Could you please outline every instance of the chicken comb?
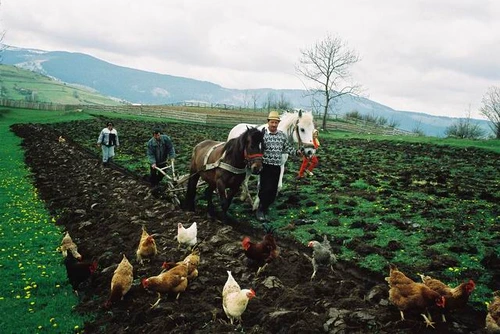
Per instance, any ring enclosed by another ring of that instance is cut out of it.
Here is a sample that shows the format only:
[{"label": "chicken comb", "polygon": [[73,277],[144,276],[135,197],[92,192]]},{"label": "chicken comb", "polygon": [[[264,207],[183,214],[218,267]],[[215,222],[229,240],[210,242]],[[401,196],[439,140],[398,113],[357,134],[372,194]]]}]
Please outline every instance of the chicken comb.
[{"label": "chicken comb", "polygon": [[243,247],[245,248],[245,245],[249,243],[250,242],[250,238],[247,236],[243,238],[242,242],[241,242]]}]

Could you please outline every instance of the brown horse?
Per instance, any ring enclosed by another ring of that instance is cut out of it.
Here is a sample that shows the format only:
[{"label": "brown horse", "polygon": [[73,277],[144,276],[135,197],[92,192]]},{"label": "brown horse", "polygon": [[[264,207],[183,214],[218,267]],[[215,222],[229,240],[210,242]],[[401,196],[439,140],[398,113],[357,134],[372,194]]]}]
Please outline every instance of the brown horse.
[{"label": "brown horse", "polygon": [[195,205],[196,189],[200,176],[208,185],[204,193],[208,203],[208,212],[211,217],[215,217],[215,209],[212,202],[212,192],[217,189],[223,213],[223,221],[226,222],[227,218],[227,212],[234,196],[236,194],[245,178],[247,173],[258,174],[262,167],[263,145],[263,140],[264,132],[255,128],[249,128],[238,137],[232,139],[224,143],[211,140],[206,140],[196,145],[193,150],[191,161],[190,173],[185,202],[186,209],[190,211],[195,211]]}]

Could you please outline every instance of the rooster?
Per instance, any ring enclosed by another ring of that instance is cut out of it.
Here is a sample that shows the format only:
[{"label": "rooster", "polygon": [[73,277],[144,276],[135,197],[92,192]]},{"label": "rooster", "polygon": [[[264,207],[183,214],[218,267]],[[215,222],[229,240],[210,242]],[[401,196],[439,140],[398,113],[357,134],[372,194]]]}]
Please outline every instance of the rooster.
[{"label": "rooster", "polygon": [[226,315],[230,320],[231,324],[233,324],[234,320],[238,320],[241,324],[242,321],[241,316],[246,309],[249,300],[255,297],[255,293],[253,289],[241,289],[239,285],[234,279],[231,273],[231,271],[227,271],[228,275],[228,278],[223,288],[222,294],[223,304],[223,308]]},{"label": "rooster", "polygon": [[151,307],[151,309],[157,306],[161,299],[161,293],[176,293],[176,300],[179,298],[180,294],[186,290],[188,285],[188,277],[190,262],[188,259],[187,263],[183,263],[172,268],[159,274],[159,275],[143,279],[142,284],[144,288],[158,293],[158,299]]},{"label": "rooster", "polygon": [[[446,303],[444,311],[449,311],[462,308],[466,305],[472,292],[475,288],[475,284],[473,280],[469,280],[468,282],[464,282],[454,288],[452,288],[440,281],[441,280],[434,279],[428,276],[420,275],[424,284],[433,290],[437,292],[446,299]],[[443,311],[442,317],[442,321],[446,322],[445,314]]]},{"label": "rooster", "polygon": [[80,261],[76,258],[74,256],[72,252],[68,252],[64,262],[67,272],[67,276],[70,282],[75,293],[78,294],[77,290],[80,284],[89,279],[92,274],[97,270],[97,261],[89,262]]},{"label": "rooster", "polygon": [[73,241],[69,233],[70,232],[66,232],[61,242],[61,246],[59,248],[61,252],[63,257],[66,258],[67,256],[67,252],[69,251],[72,253],[73,257],[81,261],[82,257],[78,252],[77,246]]},{"label": "rooster", "polygon": [[178,242],[178,249],[182,243],[190,247],[196,245],[197,241],[197,224],[195,221],[190,227],[186,229],[183,225],[182,223],[178,223],[178,232],[176,238]]},{"label": "rooster", "polygon": [[138,248],[136,252],[137,257],[137,261],[142,265],[143,263],[143,259],[145,258],[149,258],[149,259],[153,257],[158,254],[156,243],[153,237],[153,235],[149,235],[146,230],[144,226],[142,228],[142,233]]},{"label": "rooster", "polygon": [[313,266],[313,272],[311,276],[311,280],[314,278],[320,266],[329,266],[333,273],[333,264],[337,261],[336,257],[332,252],[331,246],[328,240],[326,235],[324,235],[324,239],[321,243],[317,241],[313,240],[308,243],[308,247],[313,248],[313,256],[311,261]]},{"label": "rooster", "polygon": [[493,294],[494,299],[488,306],[487,310],[488,312],[485,320],[486,324],[486,328],[485,328],[488,333],[500,333],[500,291],[495,291]]},{"label": "rooster", "polygon": [[111,286],[110,295],[104,307],[110,307],[112,303],[113,303],[119,300],[123,300],[124,295],[129,291],[132,285],[133,279],[133,267],[128,260],[124,254],[122,260],[119,264],[115,270],[111,282]]},{"label": "rooster", "polygon": [[255,263],[259,267],[256,274],[258,276],[261,271],[263,271],[268,264],[279,256],[279,250],[277,246],[276,241],[273,234],[274,230],[268,229],[263,237],[263,241],[256,243],[252,242],[249,237],[244,237],[242,241],[242,245],[245,254],[247,258]]},{"label": "rooster", "polygon": [[[394,265],[390,263],[390,270],[389,277],[385,278],[389,285],[389,300],[400,310],[401,320],[405,320],[403,312],[413,310],[421,312],[432,306],[445,307],[445,298],[422,283],[417,283],[409,278]],[[430,315],[421,314],[424,319],[427,326],[435,327]]]}]

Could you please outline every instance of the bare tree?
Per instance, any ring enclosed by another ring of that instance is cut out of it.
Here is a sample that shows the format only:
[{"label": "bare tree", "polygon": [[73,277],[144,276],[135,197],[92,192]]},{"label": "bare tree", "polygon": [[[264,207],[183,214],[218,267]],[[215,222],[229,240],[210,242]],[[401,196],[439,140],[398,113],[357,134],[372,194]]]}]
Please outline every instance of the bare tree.
[{"label": "bare tree", "polygon": [[275,108],[276,104],[276,100],[274,92],[271,91],[267,93],[267,96],[265,101],[263,105],[263,109],[272,110],[270,109]]},{"label": "bare tree", "polygon": [[338,37],[333,37],[328,33],[326,38],[318,42],[313,46],[307,49],[301,50],[301,55],[299,63],[296,67],[296,71],[310,81],[313,85],[307,89],[313,94],[320,94],[324,97],[323,112],[322,129],[326,129],[327,115],[333,100],[347,94],[359,95],[360,90],[360,86],[351,82],[351,75],[350,70],[351,66],[360,60],[359,55],[353,50],[348,47],[347,43],[342,40]]},{"label": "bare tree", "polygon": [[485,136],[485,131],[481,128],[479,124],[473,122],[471,115],[471,108],[470,105],[465,118],[460,118],[456,121],[446,128],[445,132],[446,136],[458,138],[463,139],[477,139]]},{"label": "bare tree", "polygon": [[281,92],[279,98],[278,102],[277,100],[277,104],[276,108],[280,110],[287,110],[292,108],[292,103],[288,100],[283,92]]},{"label": "bare tree", "polygon": [[259,99],[259,95],[257,91],[253,91],[251,95],[251,98],[253,106],[253,110],[257,110],[257,102]]},{"label": "bare tree", "polygon": [[491,123],[490,126],[494,134],[496,139],[500,139],[500,88],[495,86],[491,86],[483,97],[482,100],[482,106],[480,109],[481,114],[488,118]]}]

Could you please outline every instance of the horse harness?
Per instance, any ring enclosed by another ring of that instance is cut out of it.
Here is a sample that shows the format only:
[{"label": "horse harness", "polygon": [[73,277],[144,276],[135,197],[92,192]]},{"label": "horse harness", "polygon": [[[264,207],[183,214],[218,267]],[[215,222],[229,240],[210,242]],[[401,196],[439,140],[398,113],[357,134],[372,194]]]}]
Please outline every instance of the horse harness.
[{"label": "horse harness", "polygon": [[[225,141],[215,145],[211,147],[206,154],[204,158],[204,165],[202,171],[206,171],[211,170],[217,168],[221,168],[230,172],[234,174],[246,174],[249,169],[248,167],[242,168],[237,168],[233,166],[222,161],[225,158],[226,152],[225,150],[219,159],[212,163],[208,163],[209,157],[214,150],[220,146],[225,145]],[[262,154],[258,154],[248,155],[246,153],[246,148],[245,151],[245,160],[252,160],[262,156]]]},{"label": "horse harness", "polygon": [[291,138],[293,138],[293,132],[296,132],[297,137],[298,141],[297,144],[299,149],[303,150],[306,147],[313,146],[315,145],[309,144],[304,144],[301,138],[299,128],[299,120],[298,118],[293,127],[290,127],[287,132],[288,132],[288,136]]}]

